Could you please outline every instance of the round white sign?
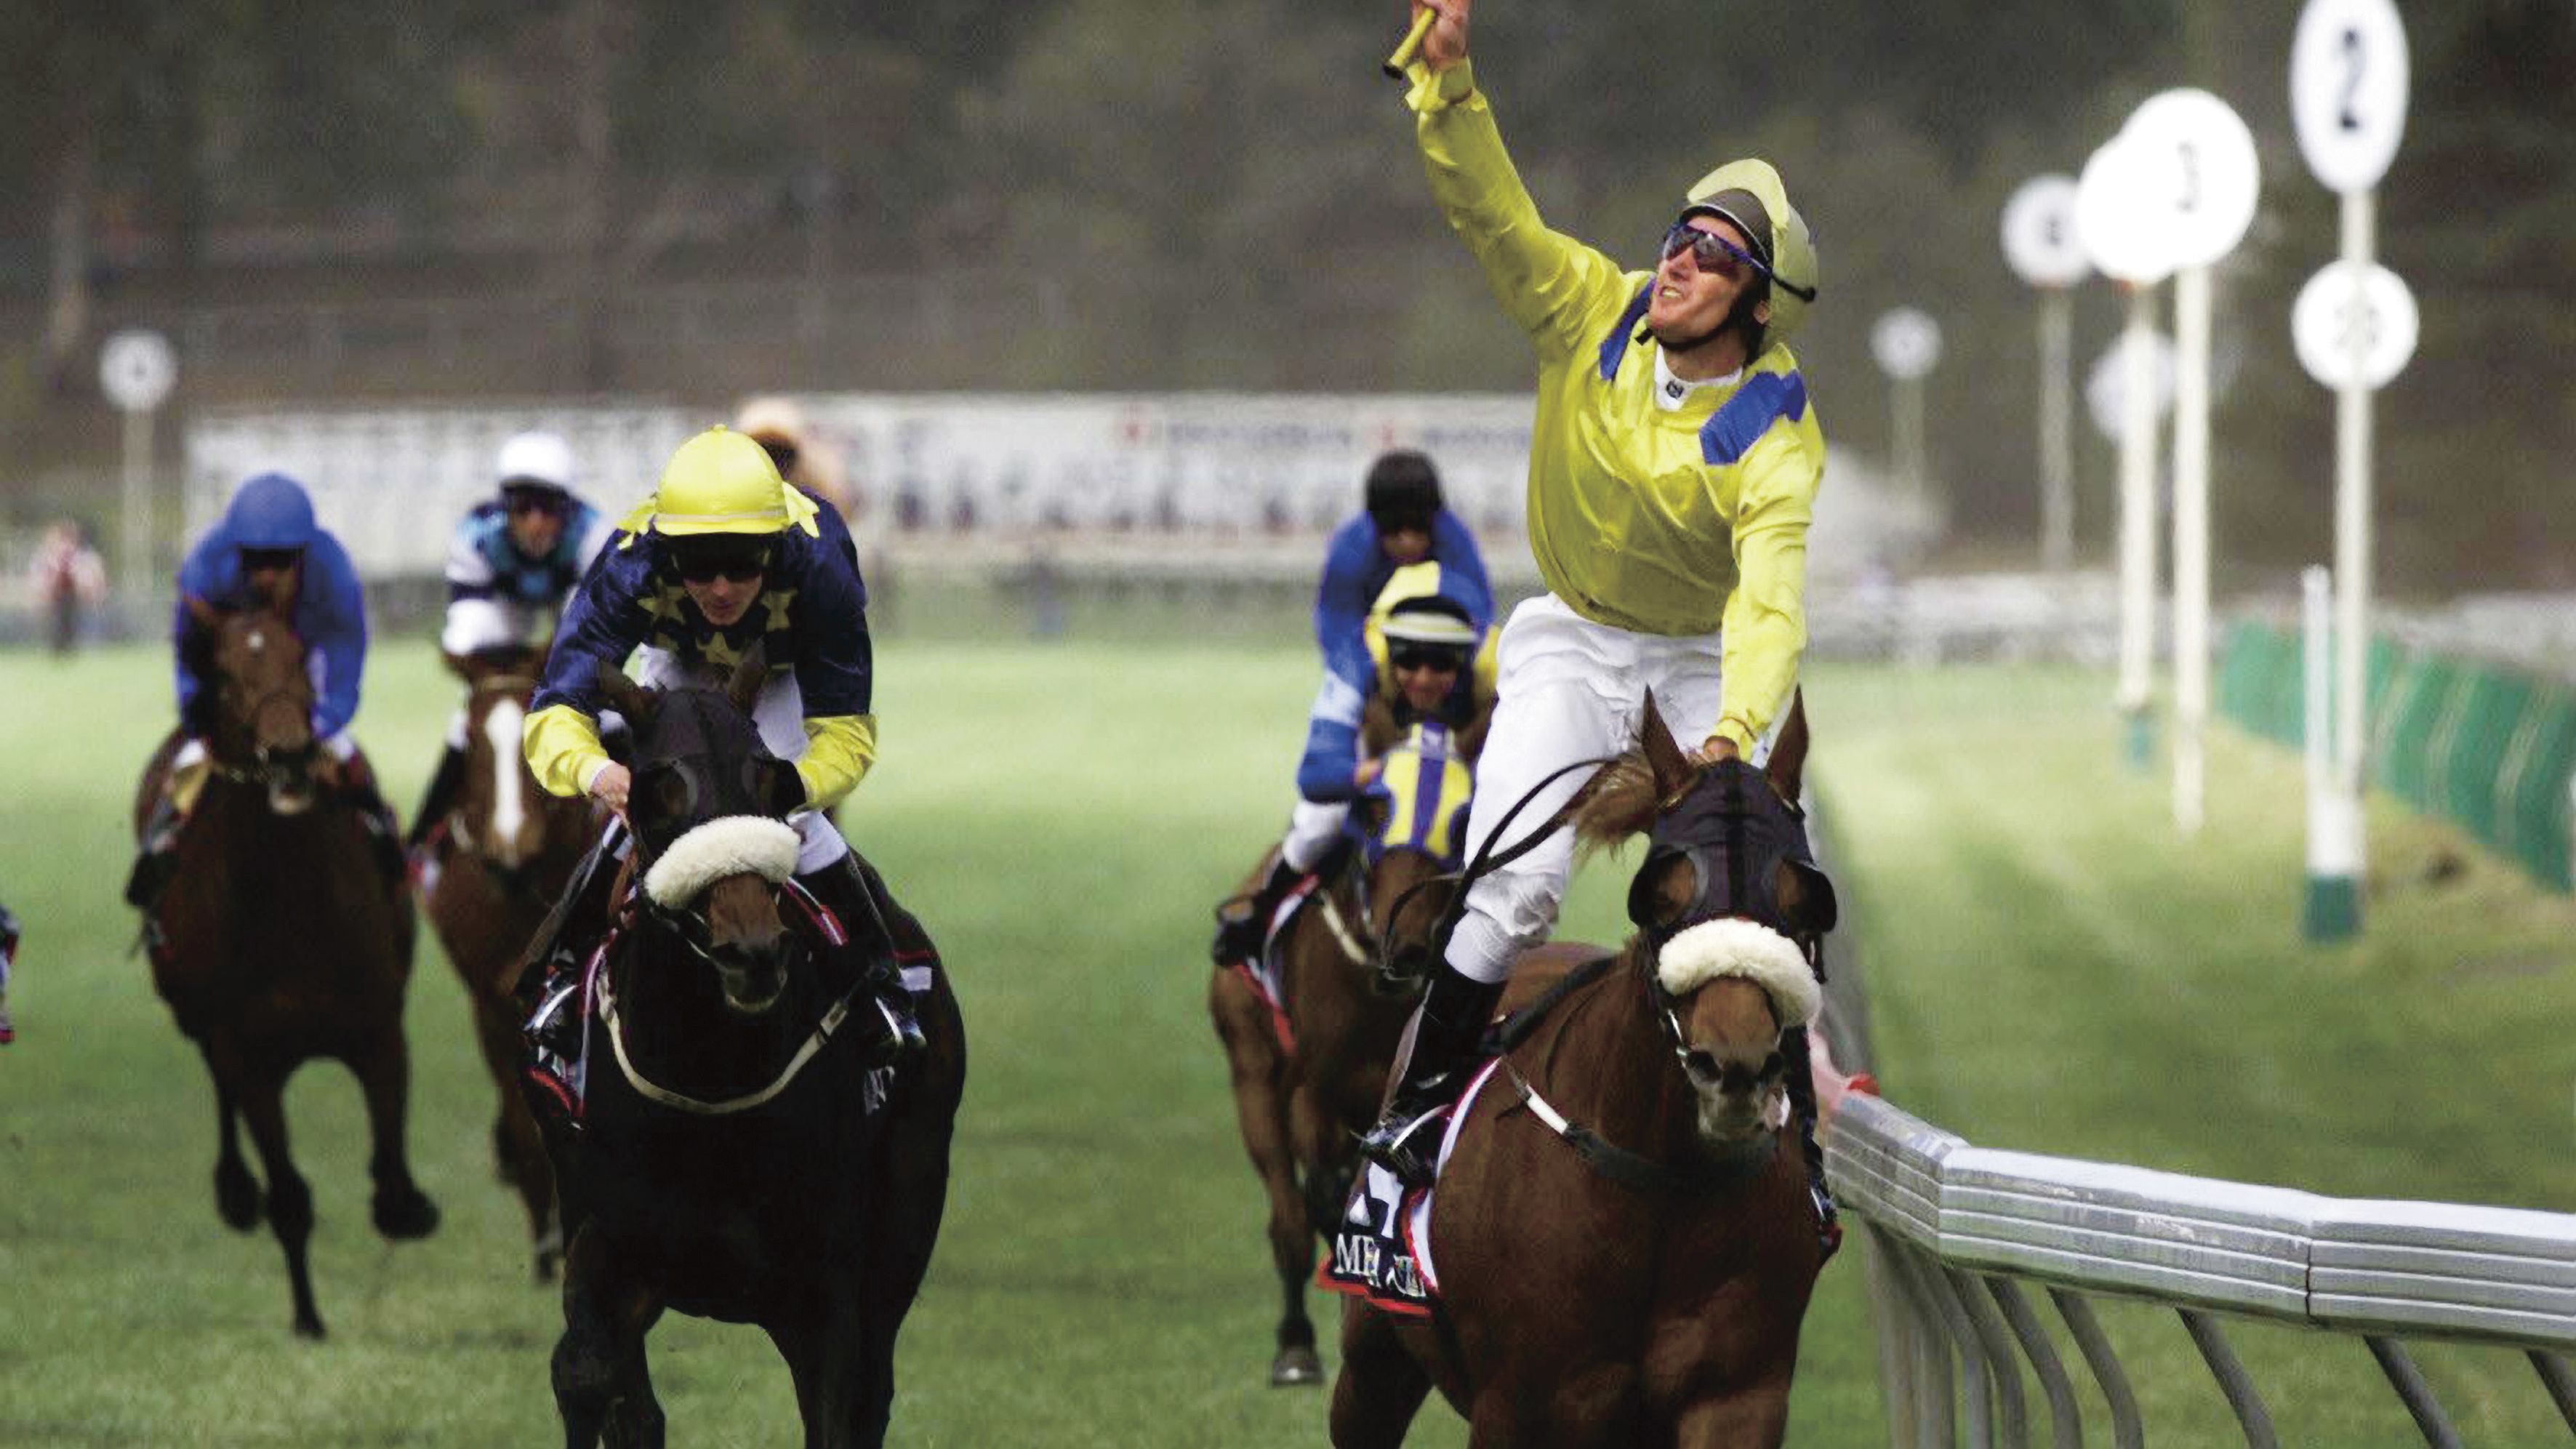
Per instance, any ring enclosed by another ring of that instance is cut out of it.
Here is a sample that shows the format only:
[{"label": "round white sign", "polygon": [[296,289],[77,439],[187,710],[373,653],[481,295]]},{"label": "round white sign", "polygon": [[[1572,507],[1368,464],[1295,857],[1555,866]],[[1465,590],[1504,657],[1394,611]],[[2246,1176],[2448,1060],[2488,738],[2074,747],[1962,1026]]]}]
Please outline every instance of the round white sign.
[{"label": "round white sign", "polygon": [[2404,29],[2393,0],[2308,0],[2294,35],[2290,74],[2293,117],[2303,156],[2321,184],[2339,193],[2374,188],[2389,166],[2401,140],[2409,91],[2409,55]]},{"label": "round white sign", "polygon": [[2078,185],[2072,177],[2049,173],[2022,184],[2009,201],[2002,217],[2002,237],[2007,261],[2027,284],[2042,287],[2068,287],[2082,281],[2092,268],[2077,234],[2075,216]]},{"label": "round white sign", "polygon": [[133,329],[116,332],[106,339],[100,353],[100,384],[105,395],[114,406],[126,412],[150,411],[164,402],[175,384],[177,369],[175,352],[165,335],[152,330]]},{"label": "round white sign", "polygon": [[1899,307],[1882,314],[1872,328],[1871,345],[1876,361],[1889,376],[1901,380],[1917,379],[1931,372],[1938,363],[1941,349],[1941,334],[1938,324],[1926,313],[1911,307]]},{"label": "round white sign", "polygon": [[2078,184],[2075,213],[2076,235],[2089,261],[2106,276],[2133,285],[2150,285],[2170,274],[2174,265],[2160,216],[2144,204],[2153,167],[2146,153],[2129,146],[2124,135],[2097,149],[2087,161]]},{"label": "round white sign", "polygon": [[2184,88],[2163,92],[2141,105],[2122,132],[2123,143],[2140,149],[2152,167],[2145,207],[2164,214],[2174,268],[2209,265],[2228,254],[2243,237],[2255,216],[2260,186],[2259,163],[2253,137],[2243,121],[2224,101],[2206,91]]},{"label": "round white sign", "polygon": [[[2087,410],[2101,435],[2115,443],[2122,436],[2127,380],[2125,361],[2128,334],[2124,333],[2099,358],[2088,376],[2085,391]],[[2160,420],[2171,407],[2177,372],[2176,350],[2168,337],[2150,331],[2143,340],[2148,351],[2154,415]]]},{"label": "round white sign", "polygon": [[2338,389],[2353,377],[2356,327],[2360,330],[2361,386],[2373,390],[2385,386],[2406,366],[2418,341],[2419,315],[2409,287],[2394,272],[2376,264],[2361,273],[2361,285],[2355,289],[2353,265],[2339,261],[2322,268],[2301,290],[2292,314],[2293,341],[2303,366],[2319,383]]}]

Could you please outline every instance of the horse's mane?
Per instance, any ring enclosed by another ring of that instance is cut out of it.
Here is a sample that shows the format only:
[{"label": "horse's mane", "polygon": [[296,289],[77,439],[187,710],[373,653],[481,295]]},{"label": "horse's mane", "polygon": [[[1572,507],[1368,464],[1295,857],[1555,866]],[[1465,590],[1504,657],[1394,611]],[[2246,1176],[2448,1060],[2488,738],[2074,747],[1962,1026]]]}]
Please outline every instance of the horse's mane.
[{"label": "horse's mane", "polygon": [[1643,746],[1626,752],[1600,768],[1570,804],[1567,820],[1576,831],[1579,848],[1587,859],[1645,830],[1652,823],[1663,795]]}]

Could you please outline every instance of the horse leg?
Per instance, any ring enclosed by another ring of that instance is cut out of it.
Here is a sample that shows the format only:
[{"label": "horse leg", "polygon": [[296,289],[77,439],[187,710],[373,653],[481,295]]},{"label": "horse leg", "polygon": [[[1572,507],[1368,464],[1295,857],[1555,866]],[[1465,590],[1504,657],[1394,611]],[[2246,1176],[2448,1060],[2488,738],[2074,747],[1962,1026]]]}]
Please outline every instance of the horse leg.
[{"label": "horse leg", "polygon": [[243,1160],[238,1141],[239,1106],[231,1072],[226,1069],[229,1052],[222,1059],[210,1044],[202,1047],[215,1087],[218,1117],[218,1158],[214,1172],[215,1200],[221,1220],[237,1231],[248,1233],[256,1226],[261,1213],[260,1186]]},{"label": "horse leg", "polygon": [[268,1181],[265,1212],[286,1259],[294,1311],[294,1332],[314,1340],[326,1336],[310,1283],[307,1247],[314,1219],[310,1189],[292,1163],[282,1102],[287,1066],[259,1073],[243,1084],[239,1099],[241,1111]]},{"label": "horse leg", "polygon": [[379,1233],[391,1240],[422,1239],[434,1231],[441,1219],[437,1207],[414,1183],[407,1161],[405,1143],[408,1085],[408,1052],[398,1020],[368,1037],[366,1048],[342,1058],[361,1083],[371,1134],[370,1176],[373,1182],[372,1219]]},{"label": "horse leg", "polygon": [[1290,1142],[1286,1058],[1274,1035],[1266,1006],[1230,972],[1220,970],[1211,982],[1210,1011],[1228,1056],[1231,1084],[1245,1148],[1269,1198],[1268,1237],[1284,1301],[1269,1382],[1275,1387],[1321,1383],[1322,1369],[1305,1303],[1305,1284],[1314,1266],[1314,1235]]},{"label": "horse leg", "polygon": [[665,1417],[653,1394],[645,1352],[645,1336],[662,1311],[662,1301],[648,1286],[625,1279],[597,1231],[584,1229],[569,1245],[564,1264],[564,1332],[553,1351],[549,1370],[568,1449],[596,1449],[605,1436],[610,1449],[662,1449]]},{"label": "horse leg", "polygon": [[1394,1449],[1402,1444],[1410,1425],[1432,1386],[1430,1377],[1405,1346],[1390,1315],[1355,1301],[1345,1304],[1341,1342],[1341,1368],[1334,1385],[1329,1418],[1330,1443],[1338,1449]]},{"label": "horse leg", "polygon": [[498,1093],[499,1106],[494,1125],[495,1154],[507,1180],[520,1194],[528,1217],[534,1254],[533,1273],[537,1283],[551,1282],[561,1257],[562,1240],[552,1172],[537,1125],[517,1084],[518,1065],[523,1046],[520,1033],[505,1008],[487,1000],[477,1000],[474,1010],[478,1040]]}]

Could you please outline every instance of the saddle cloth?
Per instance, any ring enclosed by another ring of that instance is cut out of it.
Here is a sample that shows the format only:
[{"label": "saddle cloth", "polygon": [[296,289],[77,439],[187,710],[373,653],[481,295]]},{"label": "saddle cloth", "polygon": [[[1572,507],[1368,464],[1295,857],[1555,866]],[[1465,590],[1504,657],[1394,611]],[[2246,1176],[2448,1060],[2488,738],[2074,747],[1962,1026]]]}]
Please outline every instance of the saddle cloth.
[{"label": "saddle cloth", "polygon": [[1283,955],[1288,928],[1300,909],[1320,888],[1322,877],[1311,873],[1301,878],[1285,895],[1266,928],[1263,948],[1255,959],[1235,962],[1230,968],[1240,976],[1270,1012],[1275,1037],[1283,1051],[1295,1052],[1295,1040],[1284,996]]},{"label": "saddle cloth", "polygon": [[[1330,1252],[1317,1269],[1317,1286],[1361,1299],[1385,1311],[1405,1316],[1428,1317],[1439,1295],[1438,1276],[1431,1255],[1431,1223],[1435,1188],[1409,1188],[1382,1166],[1366,1162],[1340,1221],[1330,1236]],[[1436,1161],[1445,1169],[1476,1099],[1502,1063],[1496,1057],[1475,1074],[1456,1103],[1448,1109]]]}]

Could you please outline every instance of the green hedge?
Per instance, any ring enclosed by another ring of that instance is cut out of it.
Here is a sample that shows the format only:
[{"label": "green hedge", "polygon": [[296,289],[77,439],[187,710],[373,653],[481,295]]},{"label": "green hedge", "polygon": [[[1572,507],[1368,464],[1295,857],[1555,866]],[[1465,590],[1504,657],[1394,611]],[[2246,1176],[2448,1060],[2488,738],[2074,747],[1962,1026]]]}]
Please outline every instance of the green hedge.
[{"label": "green hedge", "polygon": [[[2368,763],[2373,782],[2416,809],[2457,823],[2555,889],[2571,889],[2570,782],[2576,775],[2576,687],[2489,663],[2410,649],[2384,637],[2374,640],[2368,657]],[[2297,749],[2304,743],[2304,674],[2300,636],[2259,622],[2242,621],[2229,630],[2216,691],[2220,713],[2255,734]]]}]

